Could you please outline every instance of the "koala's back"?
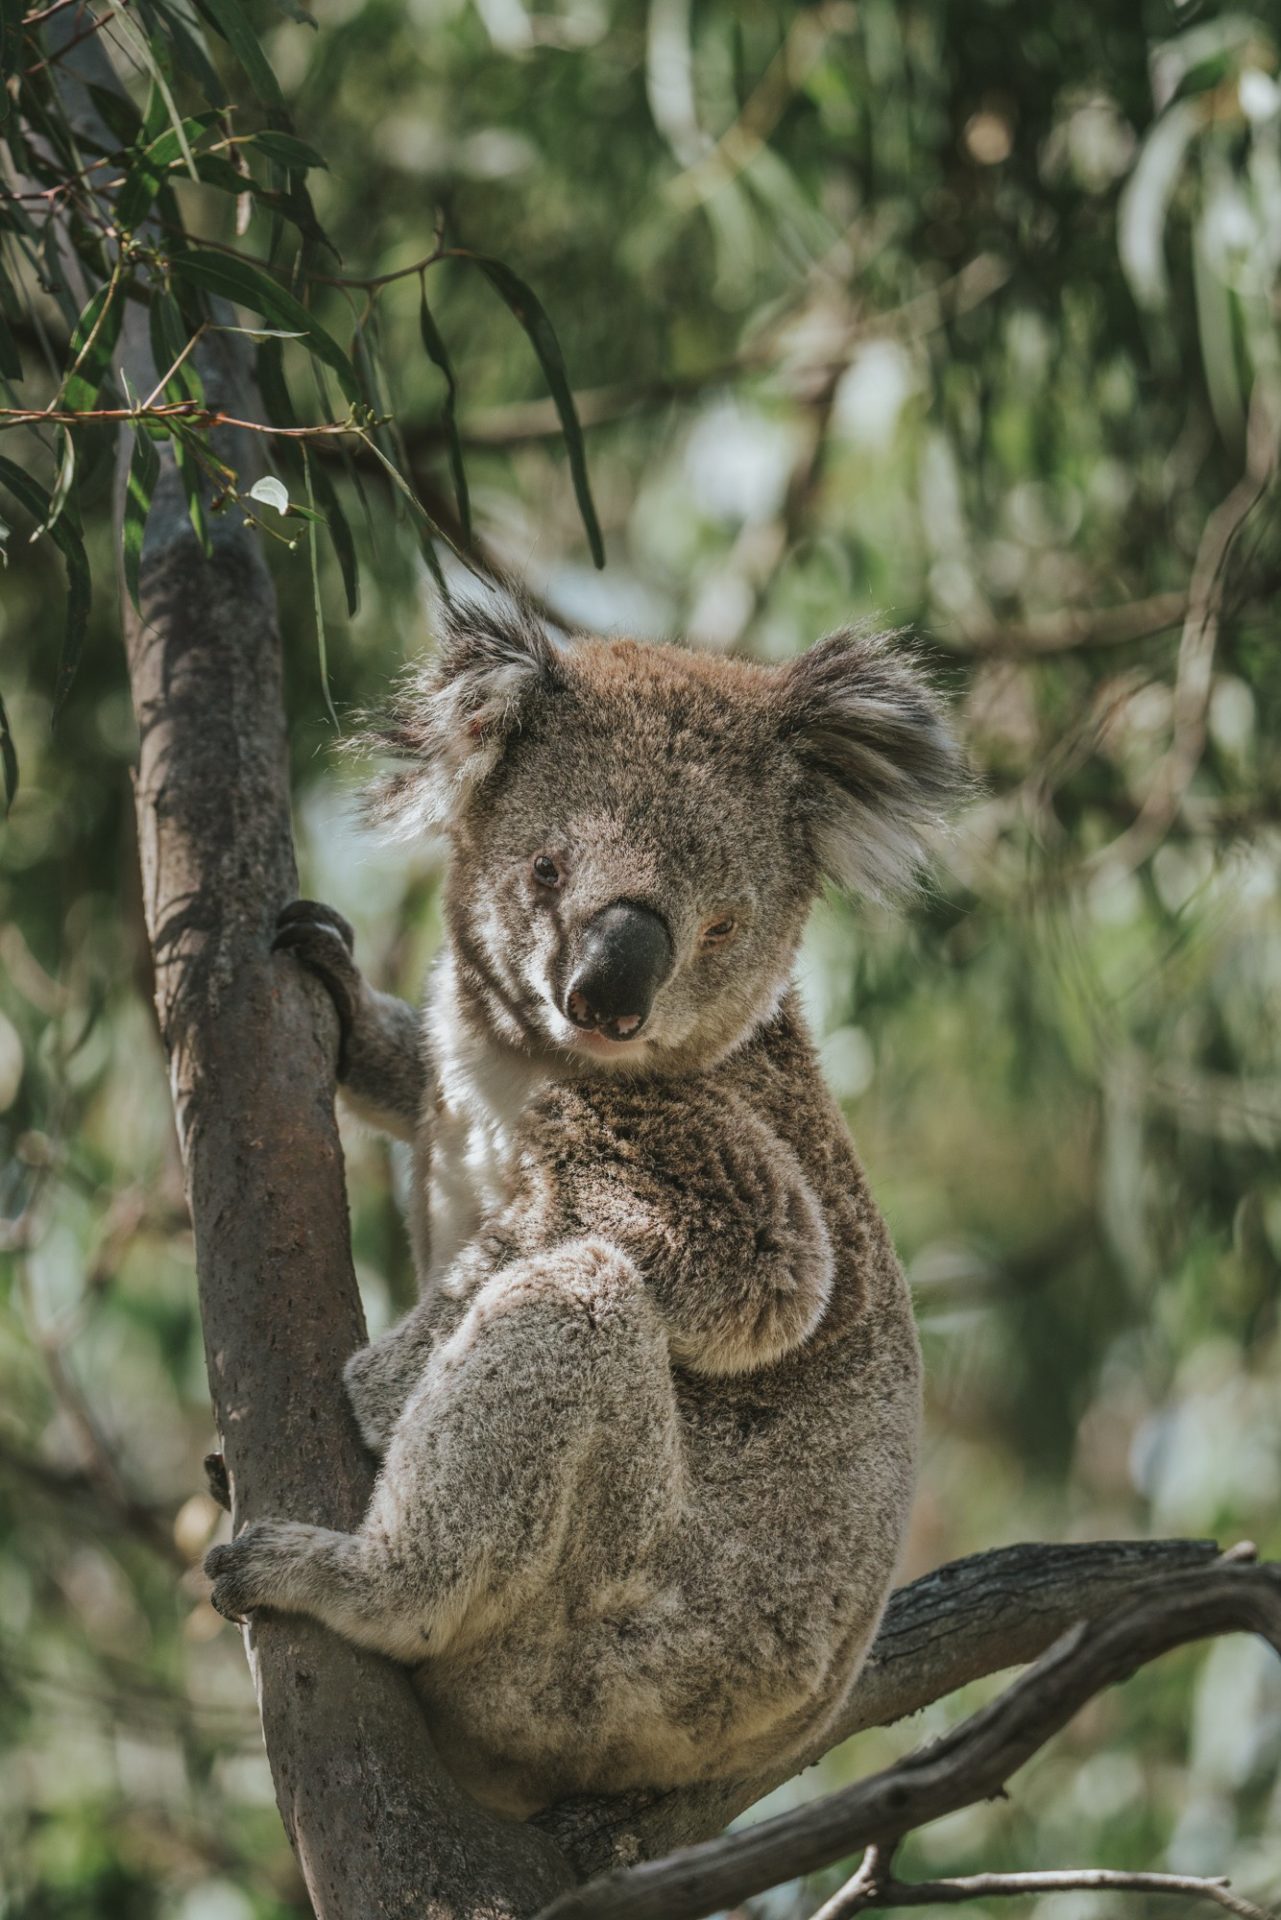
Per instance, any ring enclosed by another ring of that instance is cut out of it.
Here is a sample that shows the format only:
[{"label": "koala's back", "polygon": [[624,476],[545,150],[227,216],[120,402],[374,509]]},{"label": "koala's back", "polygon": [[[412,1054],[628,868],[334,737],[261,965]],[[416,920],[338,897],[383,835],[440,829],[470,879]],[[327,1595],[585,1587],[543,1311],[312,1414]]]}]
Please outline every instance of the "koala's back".
[{"label": "koala's back", "polygon": [[[488,1262],[521,1259],[590,1233],[624,1247],[672,1328],[675,1453],[670,1463],[644,1457],[644,1425],[622,1381],[615,1437],[580,1480],[584,1492],[548,1579],[422,1672],[435,1733],[454,1770],[483,1797],[516,1813],[598,1784],[656,1786],[750,1770],[820,1732],[869,1646],[889,1587],[910,1503],[919,1412],[919,1358],[906,1286],[840,1116],[824,1087],[795,1013],[788,1007],[729,1062],[688,1084],[606,1082],[547,1088],[533,1100],[523,1128],[513,1203],[482,1231]],[[633,1471],[671,1483],[640,1529],[619,1484]],[[741,1284],[706,1302],[705,1268],[725,1268],[727,1247]],[[789,1339],[806,1310],[814,1324],[784,1352],[753,1365],[751,1344]],[[819,1266],[822,1294],[805,1304]]]}]

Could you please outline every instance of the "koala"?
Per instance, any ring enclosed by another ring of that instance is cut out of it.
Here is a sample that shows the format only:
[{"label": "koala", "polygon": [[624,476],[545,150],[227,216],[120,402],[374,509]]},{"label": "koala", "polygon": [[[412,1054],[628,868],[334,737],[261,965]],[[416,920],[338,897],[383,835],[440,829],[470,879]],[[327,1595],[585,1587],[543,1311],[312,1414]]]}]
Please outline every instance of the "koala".
[{"label": "koala", "polygon": [[524,1818],[567,1796],[749,1776],[814,1742],[845,1698],[875,1635],[910,1510],[920,1407],[920,1358],[905,1281],[839,1111],[824,1085],[791,977],[806,916],[825,878],[879,897],[909,886],[965,774],[938,698],[894,639],[841,631],[783,666],[615,639],[556,641],[527,609],[455,608],[438,654],[409,683],[385,740],[403,764],[381,787],[380,808],[397,832],[446,834],[445,937],[421,1015],[363,981],[341,916],[307,901],[285,910],[276,942],[325,979],[341,1016],[340,1086],[356,1111],[412,1148],[411,1233],[422,1294],[416,1309],[347,1364],[349,1401],[380,1469],[366,1517],[354,1534],[279,1519],[257,1522],[207,1556],[215,1606],[235,1618],[259,1606],[297,1612],[413,1668],[440,1755],[471,1794],[497,1811]]}]

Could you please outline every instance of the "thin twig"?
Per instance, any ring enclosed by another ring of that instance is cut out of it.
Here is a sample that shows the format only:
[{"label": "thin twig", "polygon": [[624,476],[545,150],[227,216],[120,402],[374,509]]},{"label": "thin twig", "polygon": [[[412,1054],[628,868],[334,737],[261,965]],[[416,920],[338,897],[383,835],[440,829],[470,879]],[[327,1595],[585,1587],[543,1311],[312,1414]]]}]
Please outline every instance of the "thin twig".
[{"label": "thin twig", "polygon": [[1051,1894],[1066,1891],[1122,1891],[1184,1896],[1211,1900],[1243,1920],[1273,1920],[1268,1912],[1233,1892],[1225,1877],[1206,1878],[1156,1872],[1095,1869],[988,1873],[911,1883],[877,1878],[867,1871],[867,1859],[879,1850],[870,1847],[857,1873],[812,1916],[810,1920],[852,1920],[852,1916],[871,1909],[959,1903],[973,1899]]},{"label": "thin twig", "polygon": [[207,331],[210,323],[206,321],[202,321],[180,352],[170,367],[156,383],[151,392],[141,404],[142,412],[153,406],[170,381],[179,370]]},{"label": "thin twig", "polygon": [[109,24],[110,15],[95,16],[89,25],[78,34],[63,44],[57,51],[29,67],[23,70],[23,78],[30,78],[42,71],[55,65],[76,47]]},{"label": "thin twig", "polygon": [[871,1903],[876,1891],[889,1883],[890,1869],[894,1850],[873,1843],[866,1848],[858,1869],[812,1916],[810,1920],[847,1920]]},{"label": "thin twig", "polygon": [[1206,522],[1196,555],[1180,643],[1173,702],[1173,735],[1170,747],[1160,763],[1132,825],[1085,864],[1085,874],[1130,874],[1151,855],[1173,825],[1200,763],[1205,745],[1208,713],[1213,684],[1213,665],[1226,594],[1226,567],[1231,549],[1252,511],[1267,492],[1275,472],[1281,398],[1267,379],[1260,375],[1252,395],[1244,474]]}]

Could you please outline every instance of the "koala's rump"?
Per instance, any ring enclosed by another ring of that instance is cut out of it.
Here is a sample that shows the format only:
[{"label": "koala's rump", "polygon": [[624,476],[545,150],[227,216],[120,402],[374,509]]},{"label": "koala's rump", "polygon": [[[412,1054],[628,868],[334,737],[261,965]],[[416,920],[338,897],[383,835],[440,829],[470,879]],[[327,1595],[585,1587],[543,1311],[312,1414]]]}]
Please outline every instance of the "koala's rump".
[{"label": "koala's rump", "polygon": [[438,1748],[462,1784],[496,1810],[523,1817],[572,1793],[666,1786],[745,1774],[803,1750],[833,1714],[871,1645],[891,1579],[911,1496],[918,1409],[914,1338],[904,1292],[900,1310],[879,1314],[874,1342],[861,1331],[755,1375],[733,1379],[677,1376],[688,1471],[688,1496],[673,1535],[643,1556],[593,1554],[602,1531],[588,1490],[582,1521],[565,1544],[556,1574],[468,1646],[452,1649],[417,1676]]}]

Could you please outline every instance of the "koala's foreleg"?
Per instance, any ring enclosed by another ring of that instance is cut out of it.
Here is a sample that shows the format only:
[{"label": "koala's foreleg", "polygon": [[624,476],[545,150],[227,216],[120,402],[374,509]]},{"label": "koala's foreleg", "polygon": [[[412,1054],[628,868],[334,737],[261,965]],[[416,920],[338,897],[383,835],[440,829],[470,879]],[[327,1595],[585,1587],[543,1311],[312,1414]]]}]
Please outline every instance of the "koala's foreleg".
[{"label": "koala's foreleg", "polygon": [[333,1000],[341,1026],[337,1076],[346,1100],[364,1120],[402,1140],[413,1141],[424,1108],[428,1079],[418,1011],[407,1003],[369,987],[353,957],[354,936],[348,921],[333,908],[306,899],[288,905],[279,916],[273,950],[289,952],[323,983]]},{"label": "koala's foreleg", "polygon": [[604,1242],[583,1239],[505,1267],[479,1290],[457,1330],[436,1347],[395,1429],[365,1522],[356,1536],[274,1521],[253,1526],[206,1558],[218,1607],[236,1615],[260,1605],[308,1613],[346,1637],[403,1661],[419,1662],[466,1634],[500,1622],[572,1558],[575,1591],[626,1581],[679,1525],[684,1495],[683,1456],[665,1333],[633,1262]]}]

